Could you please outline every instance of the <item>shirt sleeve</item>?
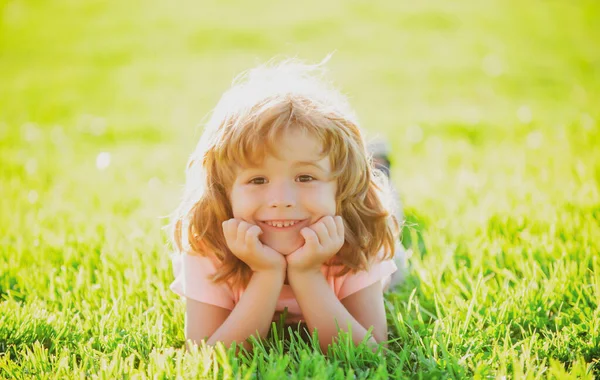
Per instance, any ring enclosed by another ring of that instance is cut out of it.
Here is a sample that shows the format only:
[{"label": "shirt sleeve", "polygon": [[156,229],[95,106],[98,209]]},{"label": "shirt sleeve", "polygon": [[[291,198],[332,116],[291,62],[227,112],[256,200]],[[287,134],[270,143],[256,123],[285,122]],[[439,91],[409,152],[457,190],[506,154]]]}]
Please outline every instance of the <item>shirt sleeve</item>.
[{"label": "shirt sleeve", "polygon": [[382,281],[386,279],[398,269],[394,261],[390,259],[373,263],[368,271],[362,271],[355,273],[351,273],[344,276],[340,279],[342,283],[339,287],[339,291],[337,295],[340,300],[379,281]]},{"label": "shirt sleeve", "polygon": [[216,263],[210,258],[202,256],[183,253],[181,254],[173,254],[172,258],[173,272],[176,279],[170,284],[170,289],[178,295],[200,302],[209,304],[232,310],[234,307],[234,296],[232,291],[227,283],[214,283],[209,277],[216,272]]}]

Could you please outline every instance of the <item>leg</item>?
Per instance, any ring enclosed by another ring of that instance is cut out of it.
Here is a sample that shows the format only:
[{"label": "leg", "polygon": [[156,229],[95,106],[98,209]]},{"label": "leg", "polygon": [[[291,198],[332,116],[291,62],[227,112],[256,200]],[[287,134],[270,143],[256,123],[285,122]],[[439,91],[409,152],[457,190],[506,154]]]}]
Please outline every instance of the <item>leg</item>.
[{"label": "leg", "polygon": [[[375,140],[368,145],[368,149],[372,156],[374,166],[385,174],[389,180],[391,191],[394,198],[394,213],[401,229],[404,218],[402,204],[397,190],[390,179],[391,171],[391,161],[389,156],[390,152],[389,147],[385,141],[381,140]],[[396,243],[394,260],[398,269],[389,279],[385,279],[382,284],[385,291],[402,283],[405,276],[406,268],[407,252],[399,241]]]}]

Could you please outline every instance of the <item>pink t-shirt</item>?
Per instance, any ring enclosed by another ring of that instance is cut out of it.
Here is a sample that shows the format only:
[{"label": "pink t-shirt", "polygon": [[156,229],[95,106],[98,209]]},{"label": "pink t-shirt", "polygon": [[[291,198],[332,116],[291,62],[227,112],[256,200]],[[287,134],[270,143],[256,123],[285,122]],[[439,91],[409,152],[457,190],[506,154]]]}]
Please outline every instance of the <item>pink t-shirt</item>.
[{"label": "pink t-shirt", "polygon": [[[227,283],[214,284],[208,277],[215,272],[219,262],[215,257],[210,258],[196,255],[184,254],[173,254],[172,260],[175,279],[169,288],[177,294],[201,302],[218,306],[227,309],[232,310],[243,293],[244,289],[235,290]],[[373,284],[377,281],[386,282],[397,269],[396,265],[392,259],[373,263],[369,271],[363,271],[355,273],[349,273],[338,278],[332,275],[333,269],[323,265],[321,269],[329,285],[339,300]],[[281,313],[287,308],[287,314],[286,323],[296,323],[303,320],[301,310],[290,285],[284,284],[278,300],[273,320],[278,321]]]}]

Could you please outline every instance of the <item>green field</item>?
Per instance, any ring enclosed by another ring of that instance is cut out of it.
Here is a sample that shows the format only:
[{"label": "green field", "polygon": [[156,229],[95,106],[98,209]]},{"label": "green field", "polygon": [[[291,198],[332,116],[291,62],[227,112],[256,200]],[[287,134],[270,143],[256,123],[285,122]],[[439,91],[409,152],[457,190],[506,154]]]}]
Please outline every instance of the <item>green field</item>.
[{"label": "green field", "polygon": [[[591,0],[375,2],[357,1],[309,1],[301,2],[0,0],[0,378],[252,378],[271,379],[308,377],[338,379],[400,377],[429,378],[591,378],[600,374],[600,3]],[[270,340],[256,345],[253,353],[237,356],[229,349],[204,347],[187,355],[183,347],[184,303],[167,289],[172,279],[167,235],[162,228],[180,199],[186,160],[201,133],[201,123],[236,74],[274,57],[296,56],[315,63],[334,50],[329,77],[348,95],[367,133],[387,137],[393,148],[393,177],[406,206],[405,244],[413,248],[406,284],[387,296],[390,347],[377,353],[341,342],[326,357],[308,342]]]}]

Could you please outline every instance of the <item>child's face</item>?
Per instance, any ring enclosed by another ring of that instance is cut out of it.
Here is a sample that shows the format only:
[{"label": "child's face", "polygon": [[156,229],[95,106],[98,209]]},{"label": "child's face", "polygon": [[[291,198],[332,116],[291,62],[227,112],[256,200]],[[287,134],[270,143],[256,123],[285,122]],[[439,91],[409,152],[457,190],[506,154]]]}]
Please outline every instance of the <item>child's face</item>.
[{"label": "child's face", "polygon": [[278,141],[276,146],[279,159],[268,154],[258,167],[240,168],[231,189],[230,198],[234,217],[259,226],[263,232],[260,238],[262,242],[282,254],[287,255],[301,247],[304,243],[300,230],[313,224],[324,216],[336,214],[336,181],[331,179],[331,164],[328,157],[320,158],[322,147],[318,140],[299,131],[285,132]]}]

